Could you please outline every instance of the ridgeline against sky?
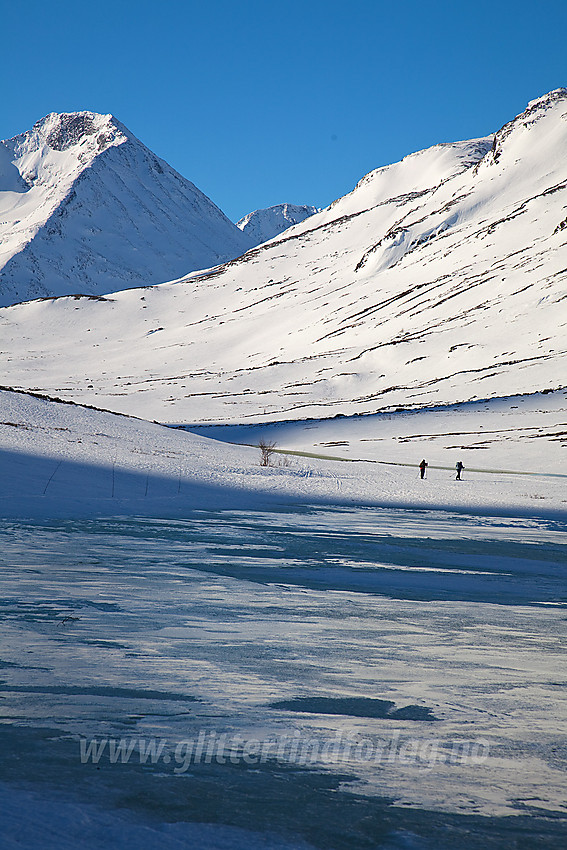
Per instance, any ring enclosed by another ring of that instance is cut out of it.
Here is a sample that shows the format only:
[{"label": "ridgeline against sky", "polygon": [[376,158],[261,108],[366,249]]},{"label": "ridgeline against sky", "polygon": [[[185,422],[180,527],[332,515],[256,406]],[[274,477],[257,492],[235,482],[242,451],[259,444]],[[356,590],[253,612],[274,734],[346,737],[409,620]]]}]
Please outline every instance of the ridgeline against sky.
[{"label": "ridgeline against sky", "polygon": [[427,4],[411,0],[399,8],[382,0],[314,0],[273,5],[261,0],[194,3],[102,0],[96,6],[63,0],[53,4],[28,0],[24,16],[17,4],[3,4],[2,25],[7,34],[1,55],[13,82],[3,87],[0,138],[13,138],[49,112],[90,111],[116,115],[143,143],[201,189],[234,222],[251,211],[290,201],[322,208],[351,190],[362,174],[434,144],[487,135],[523,110],[528,101],[567,83],[567,4],[562,0],[548,0],[537,9],[526,0],[456,4],[441,0]]}]

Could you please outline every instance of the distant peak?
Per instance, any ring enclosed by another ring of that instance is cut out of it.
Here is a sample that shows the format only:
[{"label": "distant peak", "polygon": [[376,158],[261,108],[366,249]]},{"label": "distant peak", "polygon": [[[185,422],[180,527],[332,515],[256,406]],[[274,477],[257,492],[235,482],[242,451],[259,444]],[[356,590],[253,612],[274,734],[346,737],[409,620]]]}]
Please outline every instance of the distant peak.
[{"label": "distant peak", "polygon": [[318,208],[310,205],[298,205],[287,203],[282,203],[267,208],[259,209],[249,213],[237,222],[237,226],[244,231],[251,221],[259,220],[280,219],[289,226],[302,221],[306,218],[320,211]]},{"label": "distant peak", "polygon": [[51,149],[58,151],[64,151],[76,146],[87,143],[90,148],[94,148],[94,152],[100,152],[111,146],[120,144],[128,138],[124,127],[110,114],[104,115],[87,111],[66,113],[51,113],[35,124],[33,130]]},{"label": "distant peak", "polygon": [[281,203],[268,208],[256,210],[248,214],[237,222],[237,227],[249,236],[253,241],[255,246],[273,238],[286,230],[290,227],[301,222],[319,211],[316,207],[308,205],[296,205],[288,203]]}]

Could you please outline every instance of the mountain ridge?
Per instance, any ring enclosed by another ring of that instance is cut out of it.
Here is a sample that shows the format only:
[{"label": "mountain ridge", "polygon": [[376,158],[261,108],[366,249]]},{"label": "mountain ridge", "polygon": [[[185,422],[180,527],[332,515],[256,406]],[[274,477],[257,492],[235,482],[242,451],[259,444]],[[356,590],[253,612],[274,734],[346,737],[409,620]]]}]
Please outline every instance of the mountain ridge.
[{"label": "mountain ridge", "polygon": [[[118,292],[103,302],[83,302],[79,312],[68,298],[46,305],[24,305],[0,312],[10,359],[6,366],[10,384],[169,422],[256,422],[428,407],[556,389],[565,385],[566,228],[560,228],[567,203],[567,90],[558,90],[509,123],[497,162],[493,155],[495,137],[435,146],[370,173],[344,198],[268,242],[227,263],[151,289]],[[64,347],[71,345],[77,360],[71,363]]]}]

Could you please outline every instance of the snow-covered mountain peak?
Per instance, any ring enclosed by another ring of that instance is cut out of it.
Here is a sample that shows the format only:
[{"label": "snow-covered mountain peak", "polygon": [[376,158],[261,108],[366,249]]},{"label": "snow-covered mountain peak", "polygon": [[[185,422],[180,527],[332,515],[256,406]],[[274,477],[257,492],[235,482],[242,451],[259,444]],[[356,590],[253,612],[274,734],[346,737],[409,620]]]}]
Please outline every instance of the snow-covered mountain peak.
[{"label": "snow-covered mountain peak", "polygon": [[[530,147],[536,156],[537,154],[532,143],[536,131],[538,141],[545,134],[549,135],[548,144],[555,146],[556,142],[565,147],[565,136],[563,121],[567,120],[567,88],[560,88],[529,102],[527,108],[513,119],[505,124],[495,135],[492,150],[483,165],[497,164],[503,156],[509,160],[508,164],[511,168],[518,158],[526,159],[530,154]],[[545,130],[541,125],[545,125]]]},{"label": "snow-covered mountain peak", "polygon": [[519,117],[540,109],[547,109],[556,103],[561,100],[567,100],[567,87],[560,87],[551,91],[544,95],[530,101],[526,109]]},{"label": "snow-covered mountain peak", "polygon": [[237,222],[237,227],[249,236],[253,241],[254,245],[258,245],[271,239],[295,225],[315,214],[319,211],[316,207],[308,205],[296,205],[288,203],[282,203],[268,208],[256,210],[248,214]]},{"label": "snow-covered mountain peak", "polygon": [[129,135],[125,128],[110,114],[104,115],[86,111],[69,113],[51,113],[34,125],[32,132],[39,140],[44,140],[46,145],[57,151],[65,151],[74,146],[89,147],[98,154],[112,145],[124,143]]},{"label": "snow-covered mountain peak", "polygon": [[97,295],[115,290],[158,283],[237,257],[253,245],[249,237],[238,229],[201,191],[148,149],[113,116],[86,112],[51,113],[36,123],[32,129],[0,144],[0,305],[34,298],[80,292]]},{"label": "snow-covered mountain peak", "polygon": [[355,189],[375,180],[381,176],[392,173],[392,169],[400,170],[401,166],[406,170],[414,166],[418,169],[424,188],[433,186],[438,180],[442,181],[468,168],[484,156],[492,140],[491,136],[470,140],[442,143],[411,153],[403,157],[399,162],[375,169],[363,177],[358,183]]},{"label": "snow-covered mountain peak", "polygon": [[[437,144],[431,147],[407,155],[397,163],[375,169],[361,179],[355,188],[354,192],[365,187],[372,186],[378,201],[383,202],[401,194],[406,194],[405,190],[416,192],[429,191],[479,162],[491,148],[493,136],[471,140]],[[390,185],[394,185],[397,195],[391,195]]]},{"label": "snow-covered mountain peak", "polygon": [[[86,111],[69,113],[50,113],[39,121],[28,131],[2,143],[6,158],[12,161],[12,173],[17,170],[26,188],[31,188],[36,182],[47,183],[59,182],[67,176],[73,179],[100,154],[109,148],[133,139],[125,128],[110,115],[104,115]],[[10,187],[3,178],[4,174],[0,165],[0,191],[10,191]]]}]

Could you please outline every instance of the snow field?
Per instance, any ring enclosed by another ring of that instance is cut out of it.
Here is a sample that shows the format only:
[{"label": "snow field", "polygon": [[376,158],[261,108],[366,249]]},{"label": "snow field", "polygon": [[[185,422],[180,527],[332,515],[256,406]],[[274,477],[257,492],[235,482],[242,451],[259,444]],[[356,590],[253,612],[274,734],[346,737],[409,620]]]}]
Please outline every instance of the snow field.
[{"label": "snow field", "polygon": [[[0,493],[4,498],[4,516],[78,515],[130,513],[178,515],[197,506],[242,508],[290,503],[358,503],[436,508],[459,508],[480,512],[520,510],[531,513],[564,511],[567,497],[561,462],[565,416],[565,393],[560,393],[477,406],[417,413],[278,425],[262,428],[207,429],[217,440],[128,417],[0,390],[0,434],[3,470],[0,482]],[[276,442],[283,453],[275,455],[275,467],[261,468],[258,443],[261,438]],[[430,465],[427,481],[419,481],[417,466],[424,455]],[[455,482],[454,465],[458,458],[465,463],[464,481]],[[285,449],[323,457],[286,454]],[[227,444],[223,439],[252,444],[241,446]],[[345,460],[325,460],[325,455]]]}]

